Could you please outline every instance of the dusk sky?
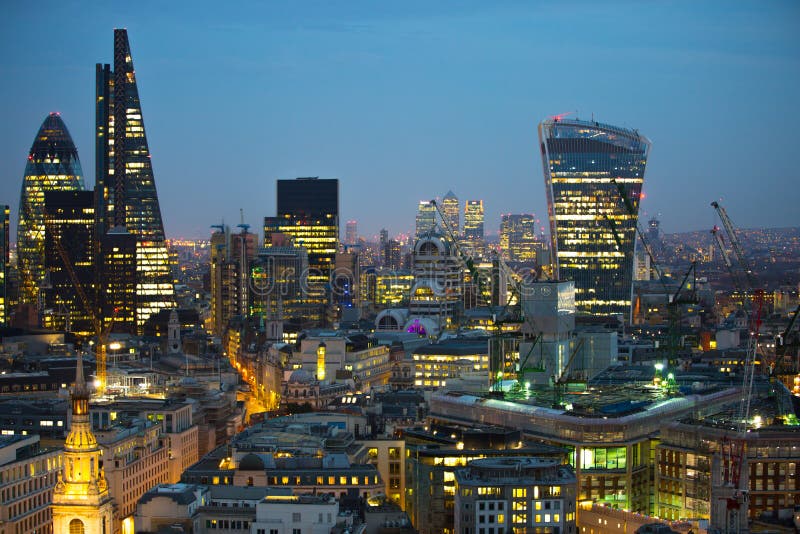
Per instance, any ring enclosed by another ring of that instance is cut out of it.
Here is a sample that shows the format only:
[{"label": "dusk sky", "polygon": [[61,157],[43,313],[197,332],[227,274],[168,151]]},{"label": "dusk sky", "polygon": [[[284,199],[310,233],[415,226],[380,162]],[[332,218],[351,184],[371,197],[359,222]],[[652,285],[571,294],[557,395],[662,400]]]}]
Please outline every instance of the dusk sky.
[{"label": "dusk sky", "polygon": [[275,215],[276,179],[310,176],[340,179],[341,235],[347,219],[358,219],[360,234],[369,237],[385,226],[392,234],[413,231],[417,203],[453,191],[461,200],[484,199],[487,233],[497,233],[501,213],[534,212],[546,227],[545,191],[536,125],[549,116],[561,113],[637,129],[654,143],[645,175],[643,218],[658,214],[665,232],[710,229],[717,221],[709,202],[719,199],[739,228],[800,226],[796,128],[800,122],[800,1],[601,1],[455,2],[430,0],[394,2],[349,1],[237,2],[6,2],[0,22],[0,173],[0,203],[10,204],[15,228],[25,159],[39,127],[49,111],[60,111],[78,148],[87,187],[94,186],[94,63],[113,63],[113,28],[127,27],[167,237],[207,237],[220,219],[235,226],[242,208],[246,222],[261,229],[264,216]]}]

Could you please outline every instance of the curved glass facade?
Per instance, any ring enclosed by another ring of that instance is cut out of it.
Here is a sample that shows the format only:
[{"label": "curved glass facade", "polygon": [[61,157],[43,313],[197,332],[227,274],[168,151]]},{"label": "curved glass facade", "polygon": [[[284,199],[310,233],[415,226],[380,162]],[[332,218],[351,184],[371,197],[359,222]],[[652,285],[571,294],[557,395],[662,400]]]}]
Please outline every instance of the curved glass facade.
[{"label": "curved glass facade", "polygon": [[630,315],[634,252],[639,203],[650,142],[636,131],[590,121],[550,119],[539,124],[539,136],[543,162],[553,253],[557,279],[574,280],[576,307],[581,311],[597,314],[622,314],[627,321]]},{"label": "curved glass facade", "polygon": [[43,122],[32,145],[24,173],[20,202],[17,236],[18,266],[20,275],[20,302],[37,303],[40,286],[45,276],[45,191],[75,191],[84,189],[83,174],[75,145],[59,113],[50,113]]}]

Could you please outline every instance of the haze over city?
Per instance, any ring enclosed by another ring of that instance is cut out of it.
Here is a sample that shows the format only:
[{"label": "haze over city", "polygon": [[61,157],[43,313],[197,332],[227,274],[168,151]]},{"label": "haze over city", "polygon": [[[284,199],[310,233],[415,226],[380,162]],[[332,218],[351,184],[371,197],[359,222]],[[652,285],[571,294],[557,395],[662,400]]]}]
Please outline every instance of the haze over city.
[{"label": "haze over city", "polygon": [[800,80],[800,42],[796,37],[800,8],[795,2],[617,2],[468,2],[405,2],[394,6],[361,2],[246,3],[224,8],[212,2],[103,4],[80,10],[78,3],[50,2],[7,5],[0,27],[0,71],[7,82],[0,87],[3,120],[0,130],[3,199],[12,206],[12,225],[16,224],[21,178],[34,133],[49,111],[60,111],[78,147],[87,187],[94,185],[94,65],[111,61],[107,38],[112,27],[128,28],[167,236],[203,238],[220,219],[236,225],[243,209],[245,221],[259,228],[264,216],[275,215],[275,180],[307,176],[340,179],[341,220],[357,219],[361,235],[372,236],[385,226],[391,233],[412,232],[417,202],[454,191],[461,200],[484,199],[487,233],[496,233],[501,212],[534,212],[546,227],[545,195],[536,126],[542,119],[561,113],[637,129],[654,142],[645,177],[642,219],[659,214],[664,232],[711,228],[716,218],[708,203],[721,198],[739,227],[800,225],[796,209],[793,126],[800,117],[794,89]]}]

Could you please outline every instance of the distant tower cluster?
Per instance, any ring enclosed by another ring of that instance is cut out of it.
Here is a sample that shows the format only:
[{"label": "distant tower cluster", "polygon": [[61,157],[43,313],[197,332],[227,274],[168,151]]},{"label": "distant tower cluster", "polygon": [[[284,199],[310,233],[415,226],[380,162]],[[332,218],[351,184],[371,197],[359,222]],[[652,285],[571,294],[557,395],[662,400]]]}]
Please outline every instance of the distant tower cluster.
[{"label": "distant tower cluster", "polygon": [[80,191],[84,189],[83,174],[76,147],[59,113],[50,113],[43,122],[32,144],[23,178],[17,232],[17,243],[18,265],[20,276],[20,299],[22,303],[38,304],[45,276],[45,193],[49,191]]},{"label": "distant tower cluster", "polygon": [[542,154],[553,251],[557,278],[574,280],[576,305],[580,311],[597,314],[621,314],[629,321],[631,308],[635,232],[641,191],[650,144],[649,140],[633,130],[587,121],[553,118],[539,124],[539,136]]},{"label": "distant tower cluster", "polygon": [[501,251],[504,257],[512,261],[536,261],[541,264],[540,255],[543,249],[543,243],[536,237],[536,217],[532,214],[502,214],[499,236]]}]

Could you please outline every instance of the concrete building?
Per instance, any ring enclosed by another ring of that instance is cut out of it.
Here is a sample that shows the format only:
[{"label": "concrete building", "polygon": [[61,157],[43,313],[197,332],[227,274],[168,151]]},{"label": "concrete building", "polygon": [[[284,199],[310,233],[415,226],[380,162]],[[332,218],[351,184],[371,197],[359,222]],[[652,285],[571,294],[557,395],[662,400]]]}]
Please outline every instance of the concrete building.
[{"label": "concrete building", "polygon": [[455,338],[420,347],[414,350],[412,357],[414,366],[413,370],[415,387],[437,388],[446,385],[448,380],[468,375],[480,375],[485,377],[484,381],[488,388],[489,367],[488,338],[471,339],[461,339]]},{"label": "concrete building", "polygon": [[524,437],[567,448],[578,479],[578,500],[588,499],[625,509],[648,513],[651,507],[650,490],[652,484],[650,452],[653,438],[666,422],[691,415],[700,416],[714,412],[721,406],[739,398],[738,388],[712,384],[684,395],[672,395],[663,388],[649,388],[635,385],[619,386],[596,386],[580,392],[560,392],[550,389],[537,393],[526,400],[509,401],[491,397],[450,392],[434,392],[430,399],[430,416],[433,421],[464,424],[471,422],[518,429]]},{"label": "concrete building", "polygon": [[0,499],[0,531],[9,533],[30,532],[53,534],[52,514],[49,506],[53,498],[53,490],[57,482],[59,472],[62,467],[62,449],[47,449],[40,446],[39,436],[35,435],[28,436],[0,436]]},{"label": "concrete building", "polygon": [[135,532],[140,533],[155,532],[164,527],[179,527],[190,532],[193,525],[192,519],[195,515],[198,508],[205,505],[210,499],[210,493],[207,486],[188,484],[159,484],[145,493],[138,501],[134,518]]},{"label": "concrete building", "polygon": [[472,428],[440,425],[411,429],[406,431],[406,494],[405,499],[406,509],[413,524],[420,534],[454,533],[456,484],[455,473],[458,468],[464,467],[472,460],[480,458],[517,457],[548,457],[564,464],[567,452],[559,447],[523,442],[519,431],[483,426]]},{"label": "concrete building", "polygon": [[267,496],[257,504],[255,521],[251,525],[251,532],[258,534],[329,534],[336,525],[339,519],[339,502],[330,494],[306,494],[293,496],[288,498]]},{"label": "concrete building", "polygon": [[508,532],[556,532],[567,534],[576,534],[576,479],[573,469],[555,459],[508,456],[497,458],[484,458],[470,461],[466,467],[456,470],[454,529],[455,534],[484,534]]}]

